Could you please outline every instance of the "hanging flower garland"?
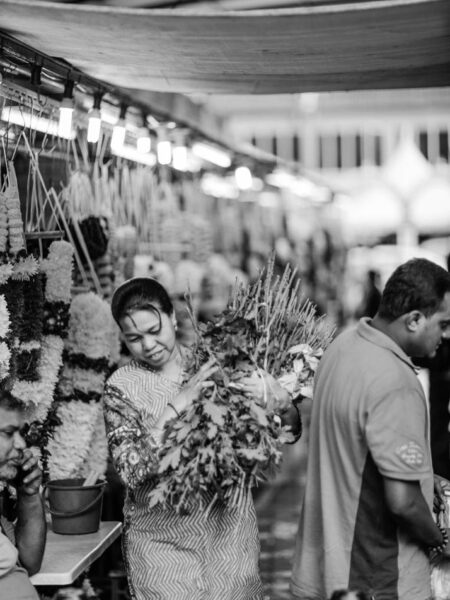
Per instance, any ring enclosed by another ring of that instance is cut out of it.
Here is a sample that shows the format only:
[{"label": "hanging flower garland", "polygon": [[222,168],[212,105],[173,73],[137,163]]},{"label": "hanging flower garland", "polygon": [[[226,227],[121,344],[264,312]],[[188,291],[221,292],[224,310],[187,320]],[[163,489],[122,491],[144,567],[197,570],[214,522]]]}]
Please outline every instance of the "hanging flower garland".
[{"label": "hanging flower garland", "polygon": [[11,354],[6,340],[7,340],[10,330],[10,318],[6,300],[4,295],[0,295],[0,382],[8,377],[10,368],[10,360]]},{"label": "hanging flower garland", "polygon": [[[17,182],[13,165],[10,161],[7,166],[8,184],[4,192],[0,194],[0,291],[4,296],[8,309],[10,324],[8,335],[4,337],[0,351],[2,359],[1,379],[13,381],[18,377],[33,380],[38,378],[37,369],[40,353],[40,342],[42,334],[41,325],[40,296],[41,282],[36,279],[38,272],[38,263],[34,256],[26,256],[24,231]],[[26,288],[27,305],[25,305],[25,286]],[[28,315],[27,323],[23,320]]]},{"label": "hanging flower garland", "polygon": [[89,471],[94,470],[99,473],[105,473],[107,462],[107,448],[101,400],[104,384],[109,371],[109,361],[111,350],[111,332],[113,324],[108,303],[92,292],[77,295],[73,300],[70,311],[70,324],[64,352],[64,364],[59,381],[57,394],[59,407],[58,412],[62,425],[56,429],[54,437],[48,445],[51,453],[50,476],[54,478],[85,476]]},{"label": "hanging flower garland", "polygon": [[[44,334],[42,338],[40,355],[38,363],[36,380],[16,380],[11,392],[26,405],[27,420],[31,426],[27,436],[29,443],[39,447],[45,478],[48,474],[48,443],[52,436],[55,428],[60,422],[54,403],[55,390],[62,364],[62,358],[64,347],[64,339],[67,335],[68,316],[70,307],[71,279],[73,252],[71,244],[64,241],[54,241],[50,246],[48,257],[41,262],[40,273],[32,278],[26,285],[30,285],[30,295],[34,293],[34,298],[26,298],[25,302],[30,313],[24,316],[22,328],[24,339]],[[58,327],[53,321],[49,327],[49,319],[52,319],[52,308],[54,304],[58,306],[63,317],[58,320]],[[31,324],[34,315],[41,325]],[[22,346],[28,348],[26,340]]]}]

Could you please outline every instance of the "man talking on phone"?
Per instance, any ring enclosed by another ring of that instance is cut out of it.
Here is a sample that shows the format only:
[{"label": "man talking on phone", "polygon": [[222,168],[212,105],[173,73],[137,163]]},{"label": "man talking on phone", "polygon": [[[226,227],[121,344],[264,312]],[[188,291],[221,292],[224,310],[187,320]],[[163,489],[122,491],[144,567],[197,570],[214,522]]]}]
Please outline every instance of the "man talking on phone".
[{"label": "man talking on phone", "polygon": [[37,459],[27,447],[21,432],[24,424],[23,405],[19,402],[7,391],[0,391],[0,489],[9,485],[15,488],[17,496],[13,514],[9,514],[3,498],[0,507],[0,598],[6,600],[39,600],[38,594],[28,578],[39,571],[44,551],[46,534],[46,526],[43,500],[40,491],[42,476]]}]

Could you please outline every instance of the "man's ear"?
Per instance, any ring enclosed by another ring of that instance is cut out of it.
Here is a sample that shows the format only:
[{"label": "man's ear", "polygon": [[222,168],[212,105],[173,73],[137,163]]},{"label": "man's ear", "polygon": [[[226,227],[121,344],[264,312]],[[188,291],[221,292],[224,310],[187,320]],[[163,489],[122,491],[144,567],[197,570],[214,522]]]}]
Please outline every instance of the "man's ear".
[{"label": "man's ear", "polygon": [[422,322],[425,318],[422,312],[417,310],[413,310],[405,314],[404,317],[405,326],[409,331],[414,332],[419,328]]}]

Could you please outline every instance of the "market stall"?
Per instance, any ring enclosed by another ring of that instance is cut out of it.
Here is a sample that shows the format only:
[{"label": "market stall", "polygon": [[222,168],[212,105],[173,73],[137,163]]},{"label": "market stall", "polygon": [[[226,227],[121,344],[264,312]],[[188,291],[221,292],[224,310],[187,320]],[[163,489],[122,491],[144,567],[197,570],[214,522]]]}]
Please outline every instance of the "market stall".
[{"label": "market stall", "polygon": [[[234,293],[235,319],[246,319],[249,331],[241,340],[243,370],[271,363],[278,376],[289,376],[292,388],[302,375],[302,397],[309,398],[311,378],[321,354],[332,334],[325,320],[316,320],[313,305],[302,312],[297,304],[298,283],[287,267],[299,257],[306,291],[320,309],[337,319],[345,246],[330,208],[335,192],[317,175],[230,140],[220,121],[177,92],[249,91],[255,93],[298,91],[299,78],[305,90],[393,87],[448,84],[448,38],[444,23],[450,8],[441,0],[433,0],[433,10],[424,27],[425,1],[369,2],[351,5],[224,15],[107,8],[2,0],[0,4],[1,49],[0,124],[1,130],[0,265],[0,378],[27,406],[28,440],[40,457],[46,481],[111,477],[102,410],[102,392],[107,375],[126,360],[108,305],[114,288],[133,275],[152,275],[165,285],[174,301],[180,326],[178,336],[189,343],[200,330],[198,323],[222,314],[221,330],[234,335],[236,324],[225,311],[230,293]],[[294,350],[276,365],[277,344],[261,333],[261,323],[280,326],[274,337],[280,337],[285,324],[282,312],[304,324],[308,335],[289,338]],[[205,396],[204,427],[190,430],[207,446],[219,430],[225,432],[223,414],[214,410],[214,397]],[[236,360],[211,326],[197,347],[198,356],[214,351],[224,362],[225,378],[218,387],[227,388],[227,370]],[[155,493],[151,502],[164,504],[171,495],[177,497],[180,481],[173,481],[173,453],[181,456],[181,446],[166,450],[167,479]],[[250,478],[240,476],[238,491],[226,489],[227,498],[238,504],[242,489],[251,487],[263,469],[260,450],[241,454],[242,462],[256,466]],[[278,435],[277,425],[252,406],[246,419],[263,430],[269,442]],[[270,268],[278,294],[272,294],[260,279],[261,259],[276,248]],[[255,283],[257,303],[236,286],[236,282]],[[281,457],[278,441],[263,459],[273,467]],[[265,355],[259,353],[265,339],[271,341]],[[330,26],[340,32],[330,45]],[[361,29],[361,16],[372,26]],[[119,498],[122,491],[118,484],[113,493]],[[309,60],[291,60],[301,54]]]}]

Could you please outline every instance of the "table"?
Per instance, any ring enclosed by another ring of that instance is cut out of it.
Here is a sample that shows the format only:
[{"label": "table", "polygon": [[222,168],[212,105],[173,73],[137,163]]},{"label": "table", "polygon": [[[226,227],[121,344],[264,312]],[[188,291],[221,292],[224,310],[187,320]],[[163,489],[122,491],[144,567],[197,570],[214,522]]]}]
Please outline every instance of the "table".
[{"label": "table", "polygon": [[105,521],[100,523],[99,530],[94,533],[79,535],[69,535],[55,534],[50,528],[47,533],[46,547],[40,571],[30,578],[33,585],[38,586],[67,585],[72,583],[82,573],[119,537],[122,527],[121,523],[116,521]]}]

